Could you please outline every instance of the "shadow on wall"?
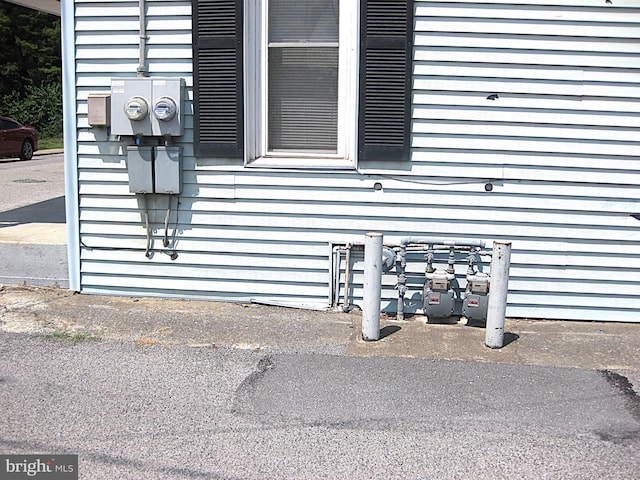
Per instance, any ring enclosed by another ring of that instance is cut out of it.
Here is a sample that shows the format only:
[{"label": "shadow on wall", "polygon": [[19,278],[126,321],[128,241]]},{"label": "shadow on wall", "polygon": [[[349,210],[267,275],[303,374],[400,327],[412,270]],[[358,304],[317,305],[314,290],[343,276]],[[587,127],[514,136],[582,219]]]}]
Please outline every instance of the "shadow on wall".
[{"label": "shadow on wall", "polygon": [[65,196],[59,197],[4,212],[0,212],[0,222],[5,225],[0,225],[0,228],[4,226],[11,226],[19,224],[34,223],[59,223],[64,224],[66,220],[65,209]]}]

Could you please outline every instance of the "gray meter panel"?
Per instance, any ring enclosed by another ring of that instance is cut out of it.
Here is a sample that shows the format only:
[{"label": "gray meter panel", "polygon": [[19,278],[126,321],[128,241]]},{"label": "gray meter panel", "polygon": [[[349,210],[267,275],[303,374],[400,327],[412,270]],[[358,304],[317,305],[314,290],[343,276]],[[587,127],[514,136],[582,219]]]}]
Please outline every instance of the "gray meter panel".
[{"label": "gray meter panel", "polygon": [[111,85],[111,134],[115,135],[170,136],[183,136],[183,106],[185,86],[185,81],[180,78],[163,78],[135,77],[133,78],[113,78]]},{"label": "gray meter panel", "polygon": [[147,136],[152,135],[152,128],[149,109],[149,103],[152,97],[152,84],[149,78],[128,78],[124,79],[112,79],[111,90],[111,134],[116,135],[140,135]]},{"label": "gray meter panel", "polygon": [[152,78],[152,88],[153,94],[151,110],[152,109],[151,120],[153,135],[158,136],[183,136],[183,113],[182,109],[185,83],[183,79],[179,78]]}]

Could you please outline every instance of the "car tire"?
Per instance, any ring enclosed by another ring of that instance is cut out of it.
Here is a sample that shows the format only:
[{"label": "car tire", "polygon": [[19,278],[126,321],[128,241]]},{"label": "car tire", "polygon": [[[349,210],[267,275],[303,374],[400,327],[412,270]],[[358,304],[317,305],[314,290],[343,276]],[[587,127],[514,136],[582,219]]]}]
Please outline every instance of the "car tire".
[{"label": "car tire", "polygon": [[34,149],[33,144],[30,139],[26,139],[23,143],[21,148],[20,159],[23,160],[29,160],[33,157]]}]

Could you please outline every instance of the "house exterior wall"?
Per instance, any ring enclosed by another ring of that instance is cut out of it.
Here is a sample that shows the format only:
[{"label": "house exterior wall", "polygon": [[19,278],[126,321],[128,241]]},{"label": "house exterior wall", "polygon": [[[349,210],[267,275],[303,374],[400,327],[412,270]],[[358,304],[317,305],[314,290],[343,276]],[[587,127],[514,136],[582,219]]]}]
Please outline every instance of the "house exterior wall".
[{"label": "house exterior wall", "polygon": [[[147,0],[148,68],[151,77],[180,77],[186,80],[185,133],[177,142],[183,148],[183,191],[169,218],[170,248],[162,247],[168,196],[147,197],[147,203],[153,234],[153,255],[147,259],[143,197],[129,193],[125,150],[132,141],[110,137],[107,130],[88,126],[87,98],[90,93],[109,93],[112,78],[135,76],[139,56],[138,1],[75,1],[75,32],[79,278],[79,290],[86,293],[140,295],[244,301],[253,300],[323,308],[330,303],[331,244],[363,241],[365,232],[378,231],[392,244],[411,234],[513,241],[507,315],[515,317],[619,321],[640,321],[640,219],[640,129],[640,0],[538,1],[415,1],[412,150],[410,163],[361,165],[353,170],[254,168],[233,160],[195,157],[193,146],[191,1]],[[361,301],[361,256],[355,253],[351,281],[353,303]],[[394,310],[395,276],[384,275],[383,308]],[[414,300],[421,288],[414,284],[407,295]],[[416,277],[425,265],[414,265]]]}]

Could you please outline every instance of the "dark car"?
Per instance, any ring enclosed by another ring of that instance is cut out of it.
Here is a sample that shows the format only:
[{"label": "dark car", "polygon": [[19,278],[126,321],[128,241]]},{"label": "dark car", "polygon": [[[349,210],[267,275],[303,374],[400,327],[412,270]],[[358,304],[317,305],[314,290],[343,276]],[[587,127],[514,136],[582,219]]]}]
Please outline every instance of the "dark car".
[{"label": "dark car", "polygon": [[33,154],[38,148],[38,135],[35,127],[26,127],[11,118],[5,117],[0,117],[0,156],[9,157],[18,156],[23,160],[28,160],[32,158]]}]

